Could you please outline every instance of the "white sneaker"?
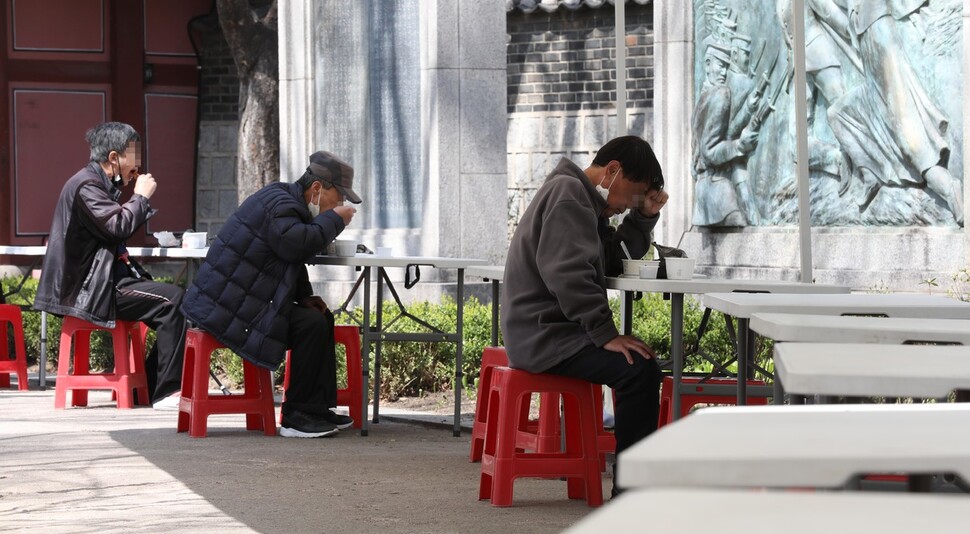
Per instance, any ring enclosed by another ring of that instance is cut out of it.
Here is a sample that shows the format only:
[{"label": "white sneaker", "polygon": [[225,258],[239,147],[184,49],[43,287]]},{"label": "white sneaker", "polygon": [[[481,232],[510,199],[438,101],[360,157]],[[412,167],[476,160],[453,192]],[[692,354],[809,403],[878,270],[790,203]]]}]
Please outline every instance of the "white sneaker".
[{"label": "white sneaker", "polygon": [[152,404],[153,409],[165,411],[176,411],[179,409],[181,396],[179,391]]}]

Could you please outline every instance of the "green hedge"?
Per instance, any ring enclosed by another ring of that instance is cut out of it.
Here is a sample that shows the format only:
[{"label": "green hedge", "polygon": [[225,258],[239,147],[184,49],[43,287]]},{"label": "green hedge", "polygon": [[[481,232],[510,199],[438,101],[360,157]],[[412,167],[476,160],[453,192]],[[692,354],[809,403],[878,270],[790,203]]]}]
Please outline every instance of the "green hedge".
[{"label": "green hedge", "polygon": [[[113,356],[112,341],[109,331],[95,331],[90,338],[90,366],[92,371],[108,370],[113,367]],[[28,310],[23,313],[25,344],[28,366],[38,363],[40,348],[41,317],[39,312]],[[60,346],[61,318],[52,314],[47,314],[47,342],[48,372],[56,372]],[[20,292],[6,297],[8,303],[23,306],[33,302],[36,294],[38,281],[34,279],[27,279]],[[20,281],[20,277],[0,278],[0,285],[4,294],[16,288]],[[154,331],[149,331],[147,342],[149,348],[154,342]]]},{"label": "green hedge", "polygon": [[[382,397],[391,399],[453,389],[455,344],[451,343],[419,342],[385,342],[382,347]],[[482,350],[491,342],[491,307],[471,297],[464,307],[463,387],[473,392],[477,382]],[[670,357],[670,303],[658,294],[644,294],[643,298],[634,302],[634,333],[654,349],[660,358]],[[458,308],[453,299],[444,296],[439,303],[421,302],[410,305],[409,312],[441,330],[453,333]],[[701,341],[700,349],[721,362],[733,351],[723,315],[714,312],[710,319],[707,332]],[[228,378],[230,387],[237,388],[242,384],[242,360],[229,350],[220,350],[213,356],[214,365]],[[24,313],[24,325],[29,363],[35,363],[39,352],[40,313]],[[112,361],[110,336],[104,332],[92,336],[92,369],[109,368]],[[696,330],[704,313],[693,298],[685,298],[685,348],[696,345]],[[48,346],[49,370],[56,369],[61,319],[48,314]],[[390,331],[410,333],[426,332],[424,327],[405,317],[394,322]],[[36,280],[28,280],[21,294],[9,298],[10,303],[21,304],[32,302],[37,286]],[[756,361],[771,370],[769,357],[772,344],[759,338]],[[687,372],[709,371],[712,366],[696,355],[687,358]],[[397,316],[398,310],[394,302],[385,302],[383,309],[385,325]],[[338,346],[338,384],[344,384],[346,374],[342,348]],[[0,279],[5,292],[16,286],[20,278]],[[615,316],[619,322],[619,302],[615,299],[610,301]],[[358,308],[353,313],[358,323],[362,321],[362,310]],[[282,382],[282,366],[276,371],[277,383]],[[338,323],[351,323],[350,318],[337,316]],[[371,355],[371,377],[374,359]]]}]

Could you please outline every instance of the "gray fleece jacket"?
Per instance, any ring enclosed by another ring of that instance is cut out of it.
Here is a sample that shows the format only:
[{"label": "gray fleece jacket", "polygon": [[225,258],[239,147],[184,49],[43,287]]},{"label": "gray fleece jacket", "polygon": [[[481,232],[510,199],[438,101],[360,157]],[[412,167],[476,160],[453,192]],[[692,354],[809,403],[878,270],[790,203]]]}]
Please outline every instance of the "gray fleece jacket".
[{"label": "gray fleece jacket", "polygon": [[618,335],[606,295],[605,276],[616,276],[622,272],[620,240],[624,241],[634,258],[642,257],[649,248],[651,232],[660,216],[645,217],[635,209],[629,211],[616,230],[600,214],[607,206],[581,168],[564,157],[540,188],[522,217],[511,241],[506,261],[500,310],[504,340],[511,367],[532,372],[544,372],[590,345],[601,347]]}]

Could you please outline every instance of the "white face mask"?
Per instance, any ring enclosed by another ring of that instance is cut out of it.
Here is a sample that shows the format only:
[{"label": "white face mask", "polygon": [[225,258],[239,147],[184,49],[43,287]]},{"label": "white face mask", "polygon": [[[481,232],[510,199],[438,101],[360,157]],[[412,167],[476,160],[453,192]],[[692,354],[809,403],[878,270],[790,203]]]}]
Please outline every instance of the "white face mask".
[{"label": "white face mask", "polygon": [[320,213],[320,208],[319,204],[321,194],[320,196],[319,191],[314,200],[312,197],[311,200],[308,204],[308,208],[311,215],[311,217],[317,217]]},{"label": "white face mask", "polygon": [[596,190],[605,201],[608,199],[609,194],[610,190],[615,183],[619,170],[619,168],[614,174],[613,178],[609,187],[607,188],[602,187],[602,181],[596,186]]}]

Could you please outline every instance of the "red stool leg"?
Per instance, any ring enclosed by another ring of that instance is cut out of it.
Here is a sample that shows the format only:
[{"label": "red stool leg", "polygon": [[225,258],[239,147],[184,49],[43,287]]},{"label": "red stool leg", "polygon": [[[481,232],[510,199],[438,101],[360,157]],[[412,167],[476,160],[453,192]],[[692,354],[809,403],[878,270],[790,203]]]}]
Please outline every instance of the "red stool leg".
[{"label": "red stool leg", "polygon": [[259,388],[259,396],[257,400],[260,411],[260,427],[266,436],[275,436],[276,434],[274,391],[272,372],[268,369],[261,368],[254,366],[259,374],[258,386]]},{"label": "red stool leg", "polygon": [[497,366],[508,366],[507,355],[503,347],[486,347],[483,352],[481,360],[480,371],[477,390],[475,418],[471,434],[471,444],[469,457],[471,462],[476,462],[481,460],[484,443],[489,404],[488,400],[491,384],[492,369]]},{"label": "red stool leg", "polygon": [[[28,384],[22,314],[20,308],[14,305],[2,304],[0,308],[0,387],[10,387],[10,371],[17,374],[19,390],[28,390]],[[13,329],[14,345],[13,359],[10,358],[6,323],[10,323]]]},{"label": "red stool leg", "polygon": [[205,438],[207,434],[207,417],[212,414],[245,414],[247,430],[263,430],[266,435],[272,436],[276,435],[272,372],[243,360],[244,390],[243,394],[210,396],[208,390],[209,383],[208,379],[212,351],[225,347],[209,334],[197,329],[189,329],[186,338],[185,362],[183,366],[182,395],[179,407],[178,432],[187,431],[191,437]]},{"label": "red stool leg", "polygon": [[112,331],[112,335],[114,356],[114,372],[117,377],[117,382],[115,385],[114,391],[117,398],[117,405],[119,409],[131,409],[134,405],[129,379],[132,356],[132,345],[129,335],[129,331],[119,322],[117,327]]},{"label": "red stool leg", "polygon": [[181,394],[182,400],[180,403],[177,426],[177,432],[185,432],[189,430],[191,414],[190,406],[194,400],[195,363],[197,350],[195,339],[190,330],[186,338],[181,385]]},{"label": "red stool leg", "polygon": [[[263,393],[260,388],[261,384],[260,369],[246,360],[243,361],[244,373],[244,382],[245,396],[251,396],[258,399]],[[264,430],[262,414],[246,413],[246,426],[247,430]],[[275,425],[275,421],[271,424]]]},{"label": "red stool leg", "polygon": [[[71,395],[71,405],[76,407],[88,405],[88,391],[84,389],[71,389],[69,384],[72,376],[84,376],[89,375],[90,330],[74,329],[65,337],[62,333],[61,340],[61,354],[58,367],[58,378],[60,383],[63,369],[65,387],[61,390],[66,393],[69,388]],[[57,408],[57,400],[55,396],[55,408]],[[72,336],[73,338],[73,351],[72,348]]]},{"label": "red stool leg", "polygon": [[[5,324],[0,319],[0,387],[10,387],[10,376],[9,372],[5,372],[3,366],[9,358],[8,348],[7,329]],[[0,305],[1,309],[4,305]]]},{"label": "red stool leg", "polygon": [[362,390],[363,384],[360,331],[356,325],[335,325],[334,330],[335,342],[344,345],[345,349],[346,363],[347,388],[337,390],[337,405],[348,406],[350,417],[354,420],[353,427],[360,430],[365,416],[362,412]]}]

